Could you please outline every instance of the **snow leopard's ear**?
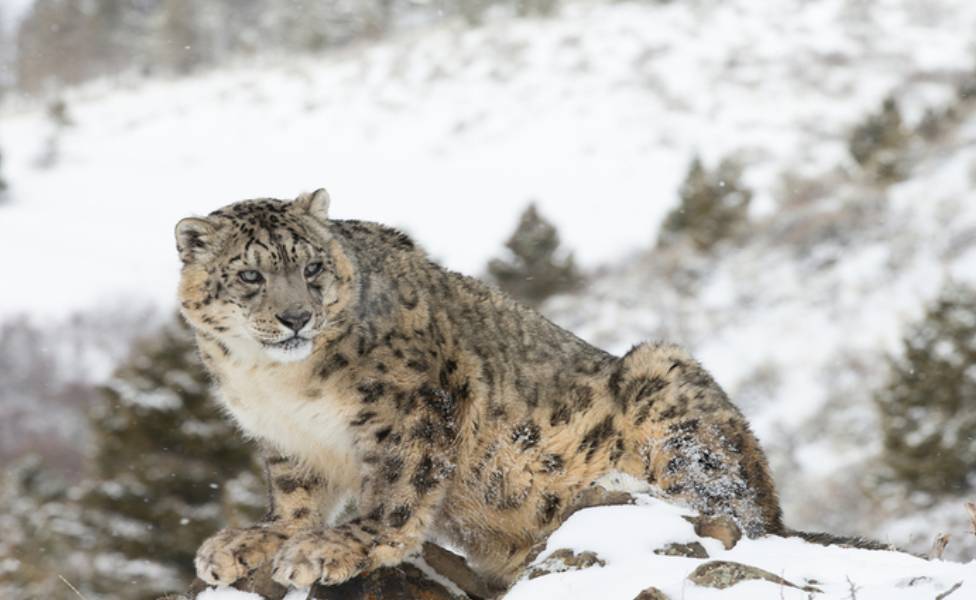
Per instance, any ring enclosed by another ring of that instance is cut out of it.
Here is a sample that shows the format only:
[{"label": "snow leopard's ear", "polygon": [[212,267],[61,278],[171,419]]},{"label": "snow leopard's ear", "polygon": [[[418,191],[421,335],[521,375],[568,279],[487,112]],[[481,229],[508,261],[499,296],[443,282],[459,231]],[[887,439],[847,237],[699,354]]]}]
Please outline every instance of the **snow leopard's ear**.
[{"label": "snow leopard's ear", "polygon": [[303,193],[294,201],[293,206],[301,212],[309,215],[319,220],[324,221],[328,220],[328,212],[331,200],[330,196],[323,187],[311,193]]},{"label": "snow leopard's ear", "polygon": [[186,265],[212,256],[215,252],[217,227],[207,219],[191,217],[180,220],[177,224],[175,230],[176,242],[181,261]]}]

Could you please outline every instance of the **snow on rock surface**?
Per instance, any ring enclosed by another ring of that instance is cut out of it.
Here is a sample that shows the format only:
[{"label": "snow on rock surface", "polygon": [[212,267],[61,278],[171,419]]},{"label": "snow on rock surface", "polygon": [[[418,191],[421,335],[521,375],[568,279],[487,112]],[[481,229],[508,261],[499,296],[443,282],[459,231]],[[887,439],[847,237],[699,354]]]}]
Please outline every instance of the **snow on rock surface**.
[{"label": "snow on rock surface", "polygon": [[[576,599],[633,600],[644,590],[653,586],[673,600],[721,599],[726,600],[754,600],[762,598],[794,600],[808,600],[812,595],[819,600],[849,600],[853,589],[857,600],[914,600],[935,597],[959,586],[948,598],[967,599],[976,594],[976,561],[966,564],[943,561],[927,561],[904,553],[813,545],[797,538],[744,539],[729,551],[717,540],[697,537],[692,524],[682,517],[695,514],[646,495],[639,495],[635,505],[591,508],[576,512],[550,537],[545,549],[525,572],[544,564],[553,553],[567,549],[579,554],[592,551],[599,560],[593,566],[549,574],[533,573],[531,579],[527,574],[504,596],[504,600],[565,600]],[[699,586],[687,579],[700,566],[716,561],[732,562],[760,569],[795,586],[761,580],[746,580],[723,589]],[[710,556],[705,559],[661,555],[654,552],[671,544],[699,542]],[[198,596],[199,600],[258,600],[257,595],[229,590],[210,590]],[[286,600],[305,599],[306,591],[293,591]]]},{"label": "snow on rock surface", "polygon": [[[197,596],[197,600],[261,600],[261,596],[252,593],[244,592],[228,588],[213,588],[205,591]],[[290,594],[293,598],[290,600],[294,600],[294,597],[300,596],[300,592],[297,591]]]},{"label": "snow on rock surface", "polygon": [[[697,537],[691,524],[681,517],[692,513],[644,495],[635,506],[617,506],[586,509],[575,514],[553,535],[537,561],[544,561],[548,554],[559,548],[594,551],[607,565],[520,581],[506,596],[506,600],[562,600],[570,598],[600,598],[606,600],[632,600],[647,587],[655,587],[674,600],[690,600],[714,598],[750,600],[764,598],[809,599],[808,591],[762,581],[745,581],[724,590],[699,587],[686,578],[698,567],[710,561],[729,561],[760,568],[785,579],[799,588],[814,586],[824,592],[813,597],[828,600],[848,600],[852,583],[856,587],[858,600],[892,600],[934,597],[963,581],[959,599],[976,592],[976,562],[965,564],[937,561],[929,562],[906,554],[813,545],[799,539],[767,538],[756,540],[744,539],[728,552],[718,540]],[[685,543],[697,541],[708,551],[709,559],[700,559],[658,555],[653,552],[672,543]]]},{"label": "snow on rock surface", "polygon": [[[203,592],[197,596],[196,600],[262,600],[261,596],[252,593],[244,592],[230,588],[211,588]],[[308,590],[292,590],[283,600],[306,600],[308,596]]]}]

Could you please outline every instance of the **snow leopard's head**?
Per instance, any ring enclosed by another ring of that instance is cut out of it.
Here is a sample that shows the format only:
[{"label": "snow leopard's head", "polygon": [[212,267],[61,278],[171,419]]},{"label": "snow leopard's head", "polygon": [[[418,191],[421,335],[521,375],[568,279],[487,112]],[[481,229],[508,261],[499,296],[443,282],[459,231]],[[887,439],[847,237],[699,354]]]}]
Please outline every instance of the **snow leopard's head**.
[{"label": "snow leopard's head", "polygon": [[329,196],[323,189],[288,202],[271,199],[247,200],[228,205],[203,218],[185,218],[176,225],[176,242],[183,265],[179,290],[182,315],[202,335],[215,340],[235,353],[253,354],[276,362],[302,361],[312,353],[318,336],[341,319],[341,312],[351,294],[353,268],[338,242],[330,235],[328,218]]}]

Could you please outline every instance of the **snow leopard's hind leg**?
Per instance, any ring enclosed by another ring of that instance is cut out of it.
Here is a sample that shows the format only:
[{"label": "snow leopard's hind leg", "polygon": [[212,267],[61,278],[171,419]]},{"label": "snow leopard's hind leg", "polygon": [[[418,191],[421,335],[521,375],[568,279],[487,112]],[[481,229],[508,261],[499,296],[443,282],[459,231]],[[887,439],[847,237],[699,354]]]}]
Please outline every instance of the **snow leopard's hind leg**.
[{"label": "snow leopard's hind leg", "polygon": [[706,371],[680,347],[664,344],[641,344],[618,361],[607,383],[628,424],[627,451],[617,468],[660,487],[665,495],[687,504],[702,513],[731,516],[749,537],[783,532],[780,506],[766,458],[744,417]]}]

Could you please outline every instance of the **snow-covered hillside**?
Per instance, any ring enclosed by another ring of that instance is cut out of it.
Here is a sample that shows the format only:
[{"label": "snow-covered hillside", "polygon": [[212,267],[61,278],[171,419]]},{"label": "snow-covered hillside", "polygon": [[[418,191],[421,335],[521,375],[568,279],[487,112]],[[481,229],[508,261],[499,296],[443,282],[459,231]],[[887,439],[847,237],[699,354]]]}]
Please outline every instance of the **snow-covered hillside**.
[{"label": "snow-covered hillside", "polygon": [[[926,95],[939,94],[938,78],[972,65],[972,33],[976,28],[976,5],[962,0],[864,2],[792,0],[784,2],[569,3],[557,19],[503,21],[475,31],[448,26],[320,58],[282,58],[190,79],[93,86],[66,95],[72,125],[56,135],[38,102],[13,103],[3,108],[0,138],[13,201],[0,209],[6,281],[0,312],[54,313],[88,308],[113,298],[171,303],[177,268],[171,230],[177,218],[249,196],[292,197],[301,191],[327,185],[335,199],[335,216],[371,219],[405,227],[451,267],[478,272],[512,227],[517,210],[533,198],[559,223],[564,237],[586,264],[593,265],[650,244],[693,152],[712,160],[732,153],[749,162],[747,180],[758,191],[757,213],[775,210],[772,187],[783,170],[817,171],[845,160],[843,133],[886,94],[921,78]],[[56,139],[56,162],[40,168]]]}]

